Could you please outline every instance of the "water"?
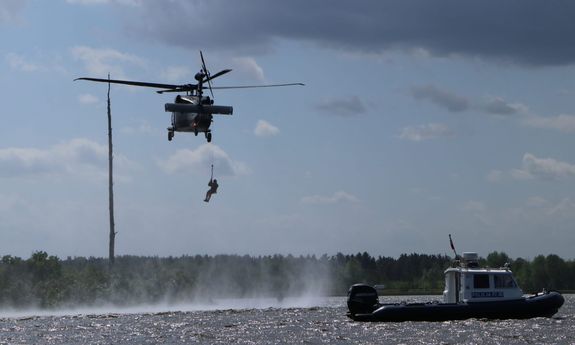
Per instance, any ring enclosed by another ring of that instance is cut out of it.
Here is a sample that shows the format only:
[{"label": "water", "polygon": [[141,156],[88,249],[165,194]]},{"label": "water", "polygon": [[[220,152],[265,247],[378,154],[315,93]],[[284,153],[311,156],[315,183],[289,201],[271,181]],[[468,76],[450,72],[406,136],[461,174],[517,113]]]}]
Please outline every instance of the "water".
[{"label": "water", "polygon": [[[176,307],[160,306],[126,310],[114,310],[104,308],[88,311],[64,311],[47,313],[29,312],[11,313],[0,311],[0,344],[327,344],[564,344],[575,344],[575,295],[565,295],[566,303],[553,318],[538,318],[526,320],[514,320],[494,321],[473,320],[442,322],[367,323],[353,322],[346,317],[345,298],[324,298],[312,300],[285,300],[281,303],[271,300],[236,300],[218,301],[205,305],[185,305]],[[409,297],[409,301],[428,301],[430,297]],[[406,297],[386,297],[386,301],[403,301]]]}]

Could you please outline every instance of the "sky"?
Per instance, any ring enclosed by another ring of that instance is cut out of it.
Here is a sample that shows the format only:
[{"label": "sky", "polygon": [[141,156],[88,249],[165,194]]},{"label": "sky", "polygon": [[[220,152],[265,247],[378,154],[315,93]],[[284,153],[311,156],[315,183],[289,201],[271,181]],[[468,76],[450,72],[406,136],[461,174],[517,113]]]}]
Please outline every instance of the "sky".
[{"label": "sky", "polygon": [[[201,134],[177,133],[171,143],[166,139],[170,118],[163,104],[173,102],[174,94],[156,94],[153,89],[112,85],[111,94],[113,129],[116,255],[160,256],[235,254],[244,255],[329,255],[367,252],[374,256],[398,256],[403,253],[452,254],[447,236],[451,233],[458,252],[474,251],[483,256],[495,251],[529,259],[539,255],[557,254],[566,259],[575,259],[575,23],[575,2],[526,0],[494,1],[425,0],[293,1],[257,0],[234,1],[142,0],[0,0],[0,101],[2,105],[0,133],[0,254],[27,257],[39,249],[62,258],[69,256],[107,257],[109,231],[106,84],[73,80],[79,77],[111,78],[174,84],[190,83],[200,68],[200,49],[212,74],[229,67],[233,71],[212,81],[214,86],[249,85],[302,82],[305,86],[265,89],[214,91],[215,104],[234,106],[234,116],[216,116],[212,125],[213,139],[209,145]],[[220,188],[209,203],[203,203],[212,163]]]}]

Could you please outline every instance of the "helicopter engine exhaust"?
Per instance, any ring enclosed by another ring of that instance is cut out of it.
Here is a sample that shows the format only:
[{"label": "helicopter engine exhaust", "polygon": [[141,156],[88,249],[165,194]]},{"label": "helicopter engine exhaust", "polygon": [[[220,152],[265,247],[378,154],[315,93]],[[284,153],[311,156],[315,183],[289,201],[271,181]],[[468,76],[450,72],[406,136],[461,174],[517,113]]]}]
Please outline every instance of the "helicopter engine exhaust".
[{"label": "helicopter engine exhaust", "polygon": [[165,111],[168,112],[191,113],[213,114],[232,115],[233,113],[233,106],[204,105],[198,106],[199,105],[191,104],[165,103]]}]

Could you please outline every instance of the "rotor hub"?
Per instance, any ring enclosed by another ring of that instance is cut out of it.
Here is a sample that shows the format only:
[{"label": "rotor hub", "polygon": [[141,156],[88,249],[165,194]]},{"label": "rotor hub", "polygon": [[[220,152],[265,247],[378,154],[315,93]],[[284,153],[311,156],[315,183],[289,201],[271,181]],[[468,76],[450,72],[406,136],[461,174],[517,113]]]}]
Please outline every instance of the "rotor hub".
[{"label": "rotor hub", "polygon": [[204,80],[205,74],[206,73],[201,72],[197,72],[199,73],[196,73],[194,78],[199,82],[202,82],[203,78]]}]

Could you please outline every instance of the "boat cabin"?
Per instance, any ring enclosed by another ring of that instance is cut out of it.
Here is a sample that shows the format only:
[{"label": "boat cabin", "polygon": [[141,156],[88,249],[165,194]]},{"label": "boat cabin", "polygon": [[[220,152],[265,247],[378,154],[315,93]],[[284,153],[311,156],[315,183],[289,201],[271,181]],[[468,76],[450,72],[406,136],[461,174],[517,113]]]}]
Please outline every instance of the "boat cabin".
[{"label": "boat cabin", "polygon": [[476,302],[486,302],[518,299],[523,296],[523,292],[517,284],[510,269],[506,267],[496,269],[492,268],[479,268],[478,253],[465,252],[457,267],[451,267],[445,270],[445,289],[443,293],[443,303]]}]

